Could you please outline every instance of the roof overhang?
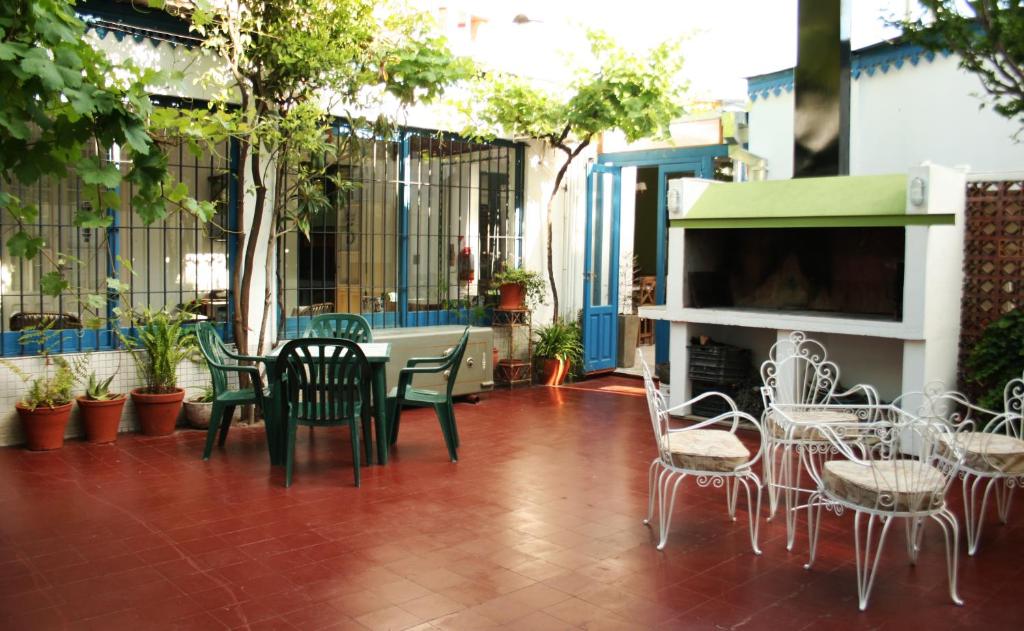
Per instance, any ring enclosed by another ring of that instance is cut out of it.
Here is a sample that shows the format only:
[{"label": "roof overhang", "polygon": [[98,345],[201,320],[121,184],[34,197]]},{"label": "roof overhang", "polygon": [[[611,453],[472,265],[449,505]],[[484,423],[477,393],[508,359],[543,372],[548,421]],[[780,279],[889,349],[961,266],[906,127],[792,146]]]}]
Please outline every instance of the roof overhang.
[{"label": "roof overhang", "polygon": [[952,213],[907,212],[907,175],[898,175],[844,176],[732,183],[707,187],[683,218],[671,221],[672,227],[719,229],[760,228],[901,227],[905,226],[953,224],[956,216]]}]

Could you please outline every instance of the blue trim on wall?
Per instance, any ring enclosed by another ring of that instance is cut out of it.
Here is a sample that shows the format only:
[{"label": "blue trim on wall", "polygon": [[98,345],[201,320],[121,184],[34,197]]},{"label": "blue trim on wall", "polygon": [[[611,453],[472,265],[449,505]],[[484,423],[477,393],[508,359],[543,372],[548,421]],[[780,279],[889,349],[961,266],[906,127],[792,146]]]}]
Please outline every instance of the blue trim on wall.
[{"label": "blue trim on wall", "polygon": [[[228,227],[227,253],[228,263],[228,283],[227,322],[233,324],[235,311],[235,276],[232,272],[235,268],[239,244],[238,233],[240,222],[238,207],[239,209],[238,171],[240,156],[240,145],[236,139],[230,139],[229,146],[230,155],[227,217]],[[279,327],[284,313],[280,311],[280,305],[277,305],[280,315],[278,322]],[[231,337],[224,337],[225,340],[233,339],[233,328],[229,327],[232,332]]]},{"label": "blue trim on wall", "polygon": [[[119,350],[120,344],[114,328],[104,329],[69,329],[48,331],[46,345],[50,349],[52,354],[57,354],[53,349],[61,349],[59,354],[86,353],[97,351],[108,351]],[[0,338],[0,357],[38,356],[40,348],[38,344],[22,344],[20,340],[25,331],[5,331]],[[214,325],[224,340],[228,329],[228,323],[215,322]],[[120,327],[121,333],[127,337],[133,337],[137,331],[131,327]]]},{"label": "blue trim on wall", "polygon": [[[865,76],[872,77],[878,72],[885,74],[892,70],[900,70],[909,62],[911,66],[917,66],[923,60],[930,63],[939,55],[946,57],[951,55],[951,51],[944,51],[938,54],[924,49],[920,46],[908,43],[881,42],[851,53],[851,76],[855,81]],[[781,95],[783,91],[792,92],[794,88],[793,69],[789,68],[770,73],[748,77],[748,97],[753,101]]]},{"label": "blue trim on wall", "polygon": [[748,86],[747,93],[751,101],[755,101],[759,98],[766,99],[772,96],[780,96],[783,91],[788,92],[792,92],[794,88],[794,70],[790,68],[767,74],[747,78]]},{"label": "blue trim on wall", "polygon": [[411,150],[410,134],[403,132],[401,137],[398,178],[399,218],[398,227],[399,235],[398,290],[397,310],[399,315],[398,326],[406,326],[408,313],[409,257],[409,232],[410,194],[407,179],[409,175],[407,171],[407,162],[410,158]]},{"label": "blue trim on wall", "polygon": [[[120,261],[117,257],[116,253],[120,252],[119,241],[119,212],[113,208],[107,208],[107,214],[111,219],[111,224],[106,228],[107,238],[107,251],[106,272],[108,278],[120,278]],[[106,309],[107,327],[110,328],[110,323],[115,322],[115,311],[120,301],[119,292],[108,288],[107,293]],[[120,194],[120,185],[116,189]]]}]

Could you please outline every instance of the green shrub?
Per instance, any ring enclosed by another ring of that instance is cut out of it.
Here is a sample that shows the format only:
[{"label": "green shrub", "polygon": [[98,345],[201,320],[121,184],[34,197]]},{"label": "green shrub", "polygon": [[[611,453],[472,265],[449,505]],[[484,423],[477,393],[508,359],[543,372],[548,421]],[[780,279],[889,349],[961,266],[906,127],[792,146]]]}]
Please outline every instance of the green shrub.
[{"label": "green shrub", "polygon": [[972,350],[966,362],[966,366],[969,372],[965,375],[965,381],[972,386],[978,404],[991,410],[1002,411],[1003,405],[1003,391],[1006,383],[1012,379],[1021,377],[1024,372],[1024,310],[1016,309],[990,324]]}]

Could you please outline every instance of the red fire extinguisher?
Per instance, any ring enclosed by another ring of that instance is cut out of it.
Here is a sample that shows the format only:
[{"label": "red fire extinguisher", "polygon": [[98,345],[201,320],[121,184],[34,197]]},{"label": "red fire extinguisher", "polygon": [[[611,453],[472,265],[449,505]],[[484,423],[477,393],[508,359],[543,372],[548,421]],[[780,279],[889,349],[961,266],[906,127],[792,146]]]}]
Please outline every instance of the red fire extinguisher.
[{"label": "red fire extinguisher", "polygon": [[458,257],[458,276],[460,281],[465,282],[471,282],[475,280],[474,262],[471,248],[465,245],[460,251]]}]

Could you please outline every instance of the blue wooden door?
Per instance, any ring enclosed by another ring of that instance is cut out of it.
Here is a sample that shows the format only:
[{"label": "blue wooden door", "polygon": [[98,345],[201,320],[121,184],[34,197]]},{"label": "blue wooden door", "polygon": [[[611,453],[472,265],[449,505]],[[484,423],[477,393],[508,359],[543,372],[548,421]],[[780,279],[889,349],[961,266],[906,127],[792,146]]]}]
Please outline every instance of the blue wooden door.
[{"label": "blue wooden door", "polygon": [[602,165],[593,165],[588,169],[587,180],[586,237],[582,314],[583,324],[584,372],[590,372],[615,369],[616,365],[618,286],[619,227],[621,184],[621,168]]}]

